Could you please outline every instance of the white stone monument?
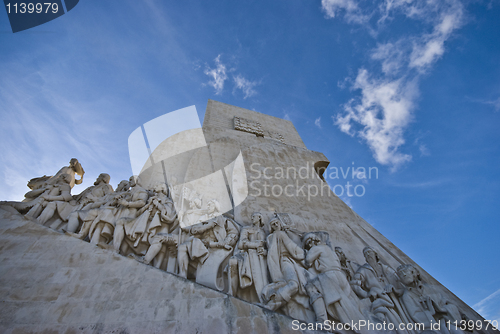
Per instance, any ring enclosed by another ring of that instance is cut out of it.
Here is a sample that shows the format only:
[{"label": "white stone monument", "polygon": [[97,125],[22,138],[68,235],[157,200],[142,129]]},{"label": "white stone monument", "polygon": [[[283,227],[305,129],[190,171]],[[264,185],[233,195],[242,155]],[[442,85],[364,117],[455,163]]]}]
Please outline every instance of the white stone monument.
[{"label": "white stone monument", "polygon": [[[291,122],[256,112],[209,100],[202,129],[188,128],[158,143],[145,157],[146,163],[138,165],[140,175],[121,182],[115,191],[109,186],[109,174],[100,174],[94,185],[75,197],[70,195],[78,174],[83,178],[83,168],[76,159],[53,176],[33,179],[27,184],[31,188],[23,202],[2,202],[0,206],[0,287],[1,291],[0,332],[121,333],[293,333],[324,329],[339,333],[494,333],[494,329],[480,316],[427,273],[352,210],[330,190],[322,175],[329,163],[324,155],[307,149]],[[140,152],[142,131],[131,135],[134,152]]]}]

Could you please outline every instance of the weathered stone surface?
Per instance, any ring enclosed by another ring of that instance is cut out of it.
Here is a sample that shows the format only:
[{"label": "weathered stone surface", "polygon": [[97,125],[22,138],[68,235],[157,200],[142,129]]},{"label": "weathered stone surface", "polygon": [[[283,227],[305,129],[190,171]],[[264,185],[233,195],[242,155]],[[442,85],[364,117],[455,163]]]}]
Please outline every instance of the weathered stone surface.
[{"label": "weathered stone surface", "polygon": [[0,332],[7,333],[227,333],[292,333],[292,319],[160,270],[68,236],[39,225],[16,214],[0,209]]}]

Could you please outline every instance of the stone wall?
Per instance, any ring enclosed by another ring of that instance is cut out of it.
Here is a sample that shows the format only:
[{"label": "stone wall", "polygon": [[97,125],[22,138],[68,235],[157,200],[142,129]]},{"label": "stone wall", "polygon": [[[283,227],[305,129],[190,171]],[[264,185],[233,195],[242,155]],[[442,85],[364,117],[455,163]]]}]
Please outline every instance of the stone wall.
[{"label": "stone wall", "polygon": [[141,263],[52,230],[25,219],[20,215],[0,209],[0,333],[215,333],[299,333],[292,330],[292,318],[267,310]]}]

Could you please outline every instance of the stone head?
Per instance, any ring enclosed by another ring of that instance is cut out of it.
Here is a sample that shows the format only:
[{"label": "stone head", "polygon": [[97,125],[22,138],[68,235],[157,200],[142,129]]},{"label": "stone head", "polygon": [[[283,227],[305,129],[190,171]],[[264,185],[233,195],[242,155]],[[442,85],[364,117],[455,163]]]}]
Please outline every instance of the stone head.
[{"label": "stone head", "polygon": [[254,212],[251,217],[252,223],[255,226],[259,227],[259,228],[263,226],[264,225],[263,218],[262,214],[258,212]]},{"label": "stone head", "polygon": [[190,209],[201,209],[202,205],[202,202],[200,198],[198,197],[194,197],[196,198],[191,199],[190,203],[189,201]]},{"label": "stone head", "polygon": [[167,193],[167,188],[165,183],[161,182],[158,183],[153,186],[153,191],[157,193]]},{"label": "stone head", "polygon": [[379,262],[379,259],[378,254],[370,247],[368,246],[363,249],[363,254],[365,258],[368,263],[373,262]]},{"label": "stone head", "polygon": [[274,218],[269,222],[271,233],[275,231],[278,231],[282,230],[282,225],[281,221],[277,218]]},{"label": "stone head", "polygon": [[317,245],[321,244],[321,239],[314,233],[309,233],[305,235],[303,241],[303,245],[304,249],[308,250]]},{"label": "stone head", "polygon": [[139,185],[138,181],[138,177],[136,176],[131,176],[129,179],[129,183],[130,187],[136,187],[134,186]]},{"label": "stone head", "polygon": [[220,212],[220,206],[219,202],[215,199],[212,199],[207,203],[208,213],[211,214]]},{"label": "stone head", "polygon": [[129,181],[125,180],[122,180],[118,185],[116,189],[116,192],[118,192],[126,190],[129,186]]},{"label": "stone head", "polygon": [[403,284],[408,285],[412,285],[416,283],[420,280],[420,274],[417,268],[416,268],[411,264],[402,264],[404,265],[400,265],[397,269],[397,274]]},{"label": "stone head", "polygon": [[94,183],[94,185],[98,185],[102,183],[109,184],[111,178],[109,174],[105,173],[101,173],[98,177]]}]

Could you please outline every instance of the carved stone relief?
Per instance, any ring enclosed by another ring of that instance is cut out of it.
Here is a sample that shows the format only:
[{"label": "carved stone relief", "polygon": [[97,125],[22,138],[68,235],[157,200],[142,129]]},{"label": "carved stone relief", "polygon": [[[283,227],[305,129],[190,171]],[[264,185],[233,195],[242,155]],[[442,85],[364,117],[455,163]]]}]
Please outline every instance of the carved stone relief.
[{"label": "carved stone relief", "polygon": [[263,137],[264,135],[261,124],[257,122],[236,116],[234,118],[234,126],[235,130],[237,130],[250,133]]},{"label": "carved stone relief", "polygon": [[262,126],[259,122],[250,120],[238,116],[234,116],[234,129],[245,132],[254,134],[261,137],[266,137],[280,142],[285,144],[285,137],[280,133],[273,131],[264,130]]},{"label": "carved stone relief", "polygon": [[[65,231],[70,235],[185,278],[305,322],[323,322],[327,320],[345,323],[367,320],[377,323],[393,323],[397,333],[415,333],[398,327],[398,323],[426,323],[426,329],[431,329],[431,323],[461,320],[462,314],[459,308],[433,287],[423,282],[417,268],[411,264],[401,265],[395,272],[370,246],[361,250],[367,263],[360,265],[351,261],[341,248],[331,244],[331,240],[337,240],[324,231],[307,232],[294,229],[294,223],[288,213],[277,213],[266,223],[262,214],[255,212],[249,217],[250,225],[238,222],[228,213],[220,215],[221,208],[217,199],[211,199],[204,203],[202,196],[193,189],[185,188],[177,194],[185,200],[185,211],[176,212],[171,196],[165,184],[158,184],[146,190],[135,177],[121,182],[115,191],[109,184],[109,174],[101,174],[92,186],[75,196],[71,195],[72,172],[64,172],[55,177],[43,177],[31,182],[32,187],[24,202],[3,202],[35,222]],[[180,220],[190,220],[187,228],[181,228]]]}]

